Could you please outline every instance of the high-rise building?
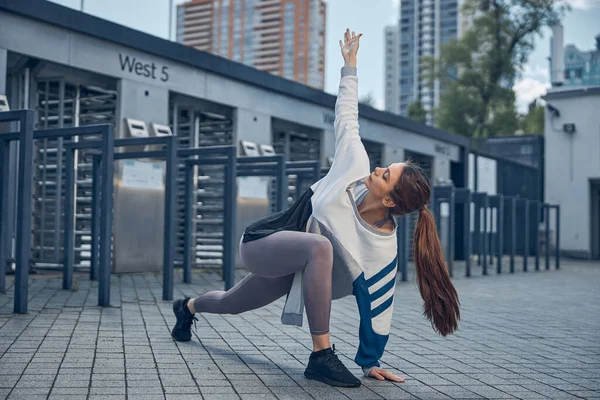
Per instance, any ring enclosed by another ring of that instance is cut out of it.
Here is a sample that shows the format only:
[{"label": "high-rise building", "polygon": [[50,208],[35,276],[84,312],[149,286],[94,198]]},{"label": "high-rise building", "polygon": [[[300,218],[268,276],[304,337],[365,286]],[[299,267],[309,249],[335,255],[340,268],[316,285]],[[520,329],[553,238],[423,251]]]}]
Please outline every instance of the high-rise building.
[{"label": "high-rise building", "polygon": [[193,0],[178,6],[177,13],[177,41],[204,51],[210,52],[301,83],[320,89],[324,89],[326,6],[323,0]]},{"label": "high-rise building", "polygon": [[600,33],[595,38],[595,50],[583,51],[571,44],[563,47],[563,26],[559,24],[552,27],[553,33],[551,40],[550,59],[551,83],[553,87],[560,86],[587,86],[600,85]]},{"label": "high-rise building", "polygon": [[467,22],[460,11],[464,0],[401,0],[399,4],[399,21],[397,26],[387,27],[385,31],[386,64],[385,89],[385,107],[388,111],[406,116],[409,104],[419,99],[428,114],[428,122],[432,123],[431,110],[438,106],[441,89],[439,82],[435,82],[432,88],[428,87],[426,79],[420,68],[420,59],[424,56],[433,56],[437,58],[440,53],[440,46],[448,42],[452,39],[459,38],[467,27]]}]

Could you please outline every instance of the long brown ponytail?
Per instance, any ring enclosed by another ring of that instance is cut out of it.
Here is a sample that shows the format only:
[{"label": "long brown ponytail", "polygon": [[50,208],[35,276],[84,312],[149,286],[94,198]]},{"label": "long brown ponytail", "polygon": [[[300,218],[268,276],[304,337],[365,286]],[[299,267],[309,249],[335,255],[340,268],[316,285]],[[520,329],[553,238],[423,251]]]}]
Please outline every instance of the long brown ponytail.
[{"label": "long brown ponytail", "polygon": [[395,205],[390,211],[395,215],[404,215],[419,210],[419,215],[414,234],[413,251],[419,290],[424,302],[424,315],[431,323],[434,330],[443,336],[453,333],[458,327],[458,322],[460,318],[459,301],[458,295],[450,280],[435,222],[432,214],[426,205],[429,200],[431,192],[429,180],[419,166],[409,161],[405,163],[403,171],[390,196]]},{"label": "long brown ponytail", "polygon": [[424,314],[431,323],[435,331],[444,336],[452,333],[457,329],[460,316],[458,295],[450,279],[444,258],[434,219],[432,214],[427,207],[423,207],[420,211],[414,234],[413,253],[419,290],[424,301]]}]

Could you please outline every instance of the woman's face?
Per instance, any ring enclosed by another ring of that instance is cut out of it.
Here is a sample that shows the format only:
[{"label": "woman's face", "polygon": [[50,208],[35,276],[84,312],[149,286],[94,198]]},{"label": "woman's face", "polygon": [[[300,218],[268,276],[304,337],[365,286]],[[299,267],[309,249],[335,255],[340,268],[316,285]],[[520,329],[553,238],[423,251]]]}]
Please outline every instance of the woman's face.
[{"label": "woman's face", "polygon": [[386,167],[377,167],[369,176],[366,180],[365,184],[371,194],[377,198],[382,200],[386,206],[390,207],[394,204],[389,205],[385,203],[387,198],[390,202],[389,193],[393,190],[395,185],[400,177],[404,168],[405,163],[394,163]]}]

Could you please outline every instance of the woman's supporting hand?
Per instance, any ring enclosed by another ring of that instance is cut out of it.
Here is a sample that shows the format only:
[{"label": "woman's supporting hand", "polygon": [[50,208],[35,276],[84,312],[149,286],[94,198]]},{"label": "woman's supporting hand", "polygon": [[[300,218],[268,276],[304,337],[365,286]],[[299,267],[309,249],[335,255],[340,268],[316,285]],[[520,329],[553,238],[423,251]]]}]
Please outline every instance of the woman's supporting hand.
[{"label": "woman's supporting hand", "polygon": [[369,372],[369,377],[377,379],[381,381],[388,380],[395,382],[404,382],[404,378],[399,377],[395,375],[390,372],[380,368],[374,368]]},{"label": "woman's supporting hand", "polygon": [[362,36],[362,34],[356,35],[354,31],[350,32],[348,28],[344,35],[344,41],[340,40],[339,44],[340,44],[341,51],[345,62],[345,66],[351,66],[356,67],[357,51],[358,53],[360,37]]}]

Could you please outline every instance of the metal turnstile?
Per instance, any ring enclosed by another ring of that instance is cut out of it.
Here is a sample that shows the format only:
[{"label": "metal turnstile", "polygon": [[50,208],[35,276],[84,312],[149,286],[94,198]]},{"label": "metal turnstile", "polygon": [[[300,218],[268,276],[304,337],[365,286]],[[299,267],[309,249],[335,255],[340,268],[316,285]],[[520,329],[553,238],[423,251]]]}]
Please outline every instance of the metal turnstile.
[{"label": "metal turnstile", "polygon": [[[61,224],[61,217],[64,212],[64,167],[65,157],[64,150],[65,142],[60,138],[35,141],[34,163],[36,167],[34,174],[34,193],[32,250],[34,265],[40,267],[62,267],[62,248],[64,228]],[[74,127],[95,124],[115,122],[117,94],[115,90],[71,82],[65,78],[40,78],[34,81],[34,96],[32,100],[36,113],[35,129],[44,129]],[[79,152],[76,163],[75,232],[75,267],[89,267],[91,252],[91,188],[92,158],[84,152]],[[81,140],[96,140],[98,137],[87,137]],[[77,136],[73,141],[80,140]]]},{"label": "metal turnstile", "polygon": [[[195,215],[192,228],[193,236],[193,249],[192,266],[201,267],[221,267],[223,262],[224,184],[224,171],[222,166],[200,165],[195,167],[194,180],[194,191]],[[169,119],[172,132],[177,136],[178,148],[202,147],[233,144],[233,110],[222,106],[211,104],[195,99],[184,98],[180,103],[178,98],[172,100]],[[183,266],[184,224],[184,165],[180,164],[178,174],[177,216],[175,266]]]}]

